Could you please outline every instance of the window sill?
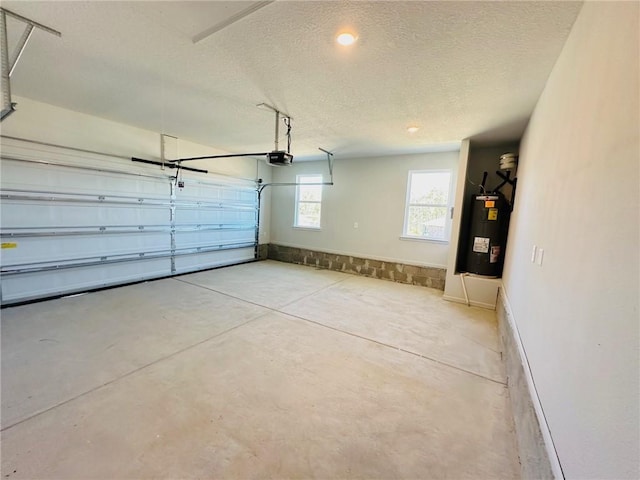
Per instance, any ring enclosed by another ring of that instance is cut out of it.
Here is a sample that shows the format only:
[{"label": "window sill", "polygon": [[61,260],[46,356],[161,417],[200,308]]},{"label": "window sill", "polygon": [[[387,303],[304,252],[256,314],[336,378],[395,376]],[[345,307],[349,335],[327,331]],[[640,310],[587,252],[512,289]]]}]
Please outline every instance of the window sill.
[{"label": "window sill", "polygon": [[294,225],[291,227],[297,230],[320,231],[321,231],[321,227],[316,227],[298,226]]},{"label": "window sill", "polygon": [[398,237],[403,241],[409,241],[422,242],[440,244],[444,245],[448,245],[449,241],[445,240],[433,239],[422,237],[418,237],[402,235],[402,236]]}]

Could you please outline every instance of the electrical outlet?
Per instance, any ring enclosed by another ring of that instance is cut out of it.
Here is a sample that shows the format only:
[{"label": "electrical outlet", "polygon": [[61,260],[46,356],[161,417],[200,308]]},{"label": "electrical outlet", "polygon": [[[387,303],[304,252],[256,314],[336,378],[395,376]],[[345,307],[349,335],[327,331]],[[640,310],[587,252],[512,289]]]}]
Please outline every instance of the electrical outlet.
[{"label": "electrical outlet", "polygon": [[533,247],[531,255],[531,262],[534,263],[536,262],[537,250],[537,246],[535,245],[533,245]]},{"label": "electrical outlet", "polygon": [[359,228],[359,224],[358,222],[354,222],[353,227],[355,229]]},{"label": "electrical outlet", "polygon": [[542,266],[544,253],[544,249],[540,248],[538,251],[537,264],[540,266]]}]

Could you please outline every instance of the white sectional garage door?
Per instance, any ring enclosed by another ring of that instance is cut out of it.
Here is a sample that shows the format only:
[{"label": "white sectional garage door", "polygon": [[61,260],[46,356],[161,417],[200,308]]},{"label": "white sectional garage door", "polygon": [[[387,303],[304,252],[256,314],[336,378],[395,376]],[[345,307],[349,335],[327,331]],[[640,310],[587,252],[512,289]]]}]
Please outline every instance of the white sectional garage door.
[{"label": "white sectional garage door", "polygon": [[258,208],[255,182],[208,174],[182,172],[183,189],[175,180],[175,170],[132,162],[128,159],[9,139],[2,140],[1,169],[1,304],[7,304],[183,273],[252,260],[255,254]]}]

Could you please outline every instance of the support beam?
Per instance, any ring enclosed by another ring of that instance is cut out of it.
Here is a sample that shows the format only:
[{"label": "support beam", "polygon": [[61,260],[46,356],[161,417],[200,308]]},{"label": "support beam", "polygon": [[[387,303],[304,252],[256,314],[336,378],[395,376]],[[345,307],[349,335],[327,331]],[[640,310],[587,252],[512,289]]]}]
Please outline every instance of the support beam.
[{"label": "support beam", "polygon": [[56,36],[60,37],[62,36],[61,32],[27,18],[8,10],[5,8],[0,7],[0,10],[7,15],[12,17],[24,23],[31,25],[47,32]]},{"label": "support beam", "polygon": [[[16,104],[12,102],[11,95],[11,91],[10,78],[33,32],[34,28],[40,29],[57,36],[61,38],[61,33],[56,30],[0,7],[0,59],[1,67],[0,76],[2,91],[2,102],[0,116],[0,122],[14,111]],[[7,24],[6,19],[7,15],[26,24],[25,29],[14,50],[9,58],[8,45]]]},{"label": "support beam", "polygon": [[276,0],[268,0],[264,1],[259,1],[254,3],[249,7],[210,27],[199,33],[192,38],[192,42],[196,44],[206,38],[227,27],[262,8],[274,2]]},{"label": "support beam", "polygon": [[6,15],[4,10],[0,9],[0,42],[2,43],[0,55],[1,69],[2,104],[1,109],[0,120],[3,119],[14,111],[15,104],[12,103],[11,98],[10,74],[11,68],[9,61],[8,50],[7,28],[6,21]]},{"label": "support beam", "polygon": [[167,163],[173,164],[174,163],[185,161],[199,160],[208,159],[231,158],[238,157],[248,157],[246,156],[253,157],[266,156],[268,152],[263,152],[259,153],[232,154],[212,155],[208,156],[194,157],[177,159],[169,160]]},{"label": "support beam", "polygon": [[34,26],[30,24],[26,26],[24,31],[16,46],[12,55],[10,59],[10,63],[9,78],[12,74],[30,38],[34,28]]}]

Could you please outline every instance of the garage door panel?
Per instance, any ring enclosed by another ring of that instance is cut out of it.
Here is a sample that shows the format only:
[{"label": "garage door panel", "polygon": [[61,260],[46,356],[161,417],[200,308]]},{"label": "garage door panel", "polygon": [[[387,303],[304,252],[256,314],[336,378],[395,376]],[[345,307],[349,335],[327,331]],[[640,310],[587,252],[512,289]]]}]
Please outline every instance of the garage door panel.
[{"label": "garage door panel", "polygon": [[256,210],[252,209],[233,209],[229,208],[223,209],[201,208],[187,208],[176,206],[176,224],[185,226],[188,225],[223,225],[227,226],[240,225],[255,224],[256,220]]},{"label": "garage door panel", "polygon": [[212,231],[176,232],[176,248],[220,247],[225,247],[232,246],[236,244],[247,243],[252,243],[255,239],[255,230],[237,231],[214,230]]},{"label": "garage door panel", "polygon": [[197,271],[207,268],[213,268],[226,265],[230,265],[252,260],[254,257],[254,248],[252,246],[241,249],[225,250],[203,253],[196,255],[185,255],[176,257],[175,262],[176,272],[180,274]]},{"label": "garage door panel", "polygon": [[171,247],[170,236],[165,232],[151,232],[144,234],[106,234],[64,235],[52,236],[42,233],[38,235],[13,238],[14,248],[2,249],[2,264],[4,268],[35,263],[71,261],[77,259],[110,257],[131,254],[137,254],[163,251],[169,254]]},{"label": "garage door panel", "polygon": [[243,204],[250,207],[255,204],[257,194],[255,188],[250,188],[227,182],[214,183],[196,182],[187,184],[184,188],[178,188],[176,192],[176,199],[180,202],[203,202],[231,204]]},{"label": "garage door panel", "polygon": [[125,262],[87,267],[72,268],[61,270],[27,273],[16,275],[4,275],[2,281],[2,289],[3,303],[13,303],[17,301],[24,301],[51,296],[86,291],[87,289],[105,287],[171,275],[170,263],[165,259],[149,259],[130,262]]},{"label": "garage door panel", "polygon": [[188,172],[184,177],[182,189],[175,183],[175,171],[129,161],[120,157],[106,157],[100,154],[53,146],[26,147],[14,139],[8,143],[3,139],[1,162],[0,211],[2,246],[0,299],[3,305],[33,299],[176,274],[246,261],[254,258],[258,208],[256,187],[253,181]]},{"label": "garage door panel", "polygon": [[[65,193],[74,193],[99,196],[120,195],[126,195],[134,192],[143,197],[166,197],[170,192],[170,184],[165,180],[125,174],[118,174],[95,170],[84,171],[75,169],[52,169],[50,165],[24,162],[3,162],[2,169],[2,179],[3,189],[38,190]],[[122,165],[122,169],[129,166]]]},{"label": "garage door panel", "polygon": [[168,226],[170,214],[167,207],[135,205],[82,204],[68,203],[56,201],[45,202],[35,201],[18,201],[10,199],[3,199],[1,211],[3,229],[23,228],[26,224],[46,228],[54,228],[58,226],[67,229],[75,227],[113,227],[117,226],[126,227],[150,227],[160,225]]}]

